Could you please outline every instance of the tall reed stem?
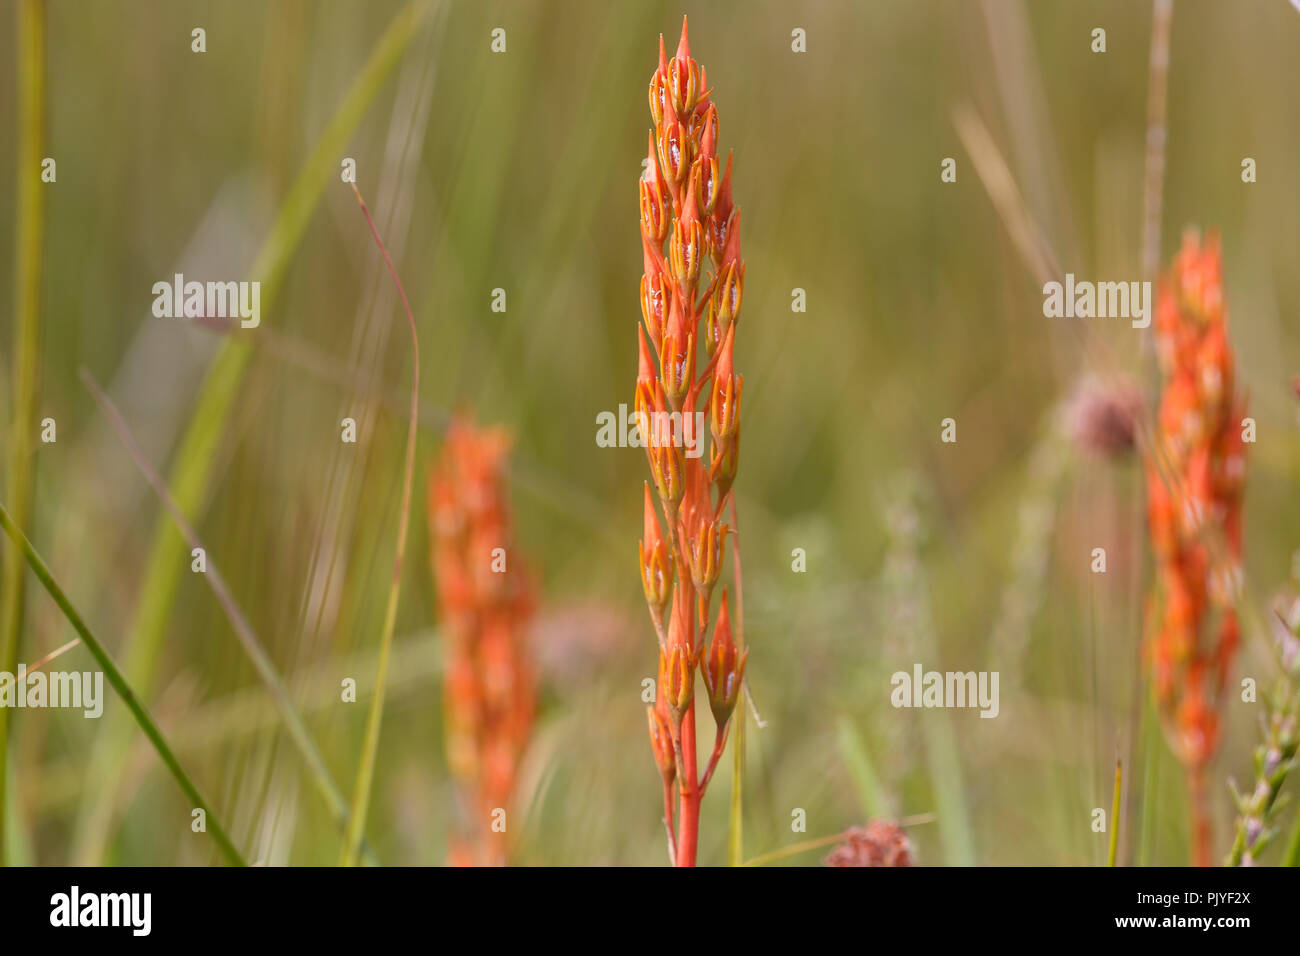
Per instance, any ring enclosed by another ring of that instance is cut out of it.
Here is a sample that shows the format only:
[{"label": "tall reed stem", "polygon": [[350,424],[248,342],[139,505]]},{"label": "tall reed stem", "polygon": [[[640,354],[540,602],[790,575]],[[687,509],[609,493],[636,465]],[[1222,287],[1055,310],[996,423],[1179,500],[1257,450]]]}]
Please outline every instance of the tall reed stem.
[{"label": "tall reed stem", "polygon": [[[40,291],[42,268],[44,199],[40,168],[44,149],[45,97],[45,0],[21,0],[16,7],[16,47],[18,80],[17,223],[15,249],[14,336],[12,362],[13,400],[7,452],[6,492],[17,528],[31,527],[34,493],[33,458],[40,371]],[[3,548],[2,578],[0,582],[0,670],[13,673],[17,666],[24,613],[25,576],[20,550],[6,542]],[[0,708],[0,866],[6,862],[5,838],[7,829],[9,708]]]}]

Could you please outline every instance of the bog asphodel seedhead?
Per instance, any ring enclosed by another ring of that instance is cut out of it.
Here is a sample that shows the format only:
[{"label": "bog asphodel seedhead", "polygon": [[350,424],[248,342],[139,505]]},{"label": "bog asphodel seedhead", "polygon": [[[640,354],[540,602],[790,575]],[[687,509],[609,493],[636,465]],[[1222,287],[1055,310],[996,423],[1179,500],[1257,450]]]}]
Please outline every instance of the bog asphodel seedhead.
[{"label": "bog asphodel seedhead", "polygon": [[[669,60],[661,37],[658,64],[649,81],[649,102],[653,127],[639,191],[644,273],[640,282],[641,328],[635,403],[657,502],[646,485],[644,535],[638,549],[642,585],[659,644],[658,699],[648,712],[652,750],[664,784],[666,824],[675,865],[695,864],[700,801],[724,748],[749,654],[734,638],[725,588],[711,646],[706,650],[714,588],[721,575],[731,527],[722,518],[738,468],[742,376],[734,371],[734,340],[743,296],[744,264],[740,256],[739,215],[733,203],[731,157],[722,174],[717,154],[719,119],[703,69],[691,56],[685,20],[676,54]],[[717,727],[713,751],[702,775],[697,767],[694,683],[700,669]],[[688,436],[698,445],[706,413],[710,421],[711,455],[708,465],[683,447]],[[692,433],[667,426],[672,419],[701,425]]]}]

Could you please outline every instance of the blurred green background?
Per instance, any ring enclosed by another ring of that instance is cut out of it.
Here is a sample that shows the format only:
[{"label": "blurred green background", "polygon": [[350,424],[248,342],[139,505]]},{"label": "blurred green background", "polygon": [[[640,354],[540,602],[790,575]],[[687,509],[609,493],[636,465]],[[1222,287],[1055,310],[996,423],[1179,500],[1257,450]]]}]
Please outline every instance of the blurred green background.
[{"label": "blurred green background", "polygon": [[[650,122],[645,93],[662,31],[672,47],[685,11],[720,114],[721,148],[733,149],[747,281],[736,359],[746,381],[739,492],[750,688],[766,726],[747,725],[745,845],[749,857],[879,816],[936,815],[910,829],[920,863],[1098,864],[1106,855],[1089,813],[1110,806],[1116,748],[1127,765],[1121,861],[1186,863],[1185,797],[1179,768],[1163,744],[1143,746],[1139,646],[1147,571],[1140,468],[1084,455],[1060,424],[1060,407],[1087,373],[1147,374],[1140,336],[1122,320],[1045,320],[1039,283],[1020,258],[956,131],[953,109],[968,108],[984,122],[1064,270],[1095,279],[1140,279],[1150,4],[1140,2],[628,2],[436,2],[319,181],[324,190],[258,330],[236,333],[253,355],[219,431],[195,526],[287,681],[344,792],[355,771],[396,534],[410,361],[404,320],[338,162],[349,155],[412,300],[422,341],[423,408],[416,503],[368,836],[385,863],[441,863],[455,806],[442,752],[440,656],[422,488],[448,413],[461,408],[516,435],[512,497],[520,545],[543,586],[536,641],[543,703],[510,828],[518,864],[663,864],[660,791],[646,736],[639,681],[654,673],[655,647],[636,576],[644,454],[596,447],[596,415],[633,400],[640,272],[636,184]],[[58,443],[37,446],[33,539],[86,619],[116,655],[132,637],[159,505],[77,377],[83,366],[109,389],[150,458],[167,472],[223,333],[151,316],[154,281],[244,278],[306,159],[400,5],[396,2],[54,2],[47,13],[47,154],[57,159],[58,182],[46,186],[40,414],[57,419]],[[1286,583],[1300,538],[1300,431],[1288,382],[1300,369],[1299,13],[1283,0],[1177,0],[1173,23],[1161,264],[1189,224],[1222,230],[1230,329],[1260,440],[1250,449],[1246,531],[1247,593],[1261,608]],[[145,700],[251,860],[332,864],[339,838],[210,590],[185,562]],[[92,858],[123,864],[214,861],[212,842],[189,831],[189,808],[138,732],[119,780],[100,777],[91,762],[120,703],[98,722],[64,710],[16,714],[11,859],[52,864],[86,858],[88,818],[111,810]],[[929,670],[999,670],[1002,712],[893,710],[888,676],[919,661]],[[1225,742],[1210,777],[1220,855],[1231,837],[1227,777],[1248,781],[1257,707],[1228,694]],[[11,421],[15,190],[0,188],[0,421]],[[9,9],[0,28],[0,183],[18,182],[15,38]],[[35,660],[74,635],[31,578],[21,660]],[[705,799],[700,860],[724,862],[730,760]],[[1272,676],[1261,634],[1247,631],[1237,676]],[[362,684],[362,704],[338,702],[340,679]],[[338,441],[343,416],[361,424],[357,446]],[[1092,547],[1108,549],[1108,574],[1089,573]],[[957,420],[957,444],[939,442],[943,418]],[[944,157],[957,159],[957,183],[939,182]],[[1258,183],[1240,181],[1245,156],[1257,159]],[[1107,30],[1107,52],[1090,52],[1092,28]],[[208,52],[191,53],[190,30],[202,26]],[[807,573],[791,571],[791,549],[806,549]],[[807,811],[807,834],[791,833],[793,809]],[[807,31],[807,53],[791,52],[792,29]],[[91,669],[82,647],[58,666]],[[791,312],[792,289],[806,290],[807,313]],[[490,311],[493,289],[506,289],[507,312]],[[506,30],[506,53],[489,50],[495,27]]]}]

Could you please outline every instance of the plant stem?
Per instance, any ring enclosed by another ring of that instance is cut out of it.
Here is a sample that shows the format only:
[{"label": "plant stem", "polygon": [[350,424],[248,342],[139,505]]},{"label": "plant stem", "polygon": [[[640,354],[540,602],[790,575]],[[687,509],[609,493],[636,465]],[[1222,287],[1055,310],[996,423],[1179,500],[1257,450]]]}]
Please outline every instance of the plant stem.
[{"label": "plant stem", "polygon": [[675,866],[676,860],[676,847],[674,831],[673,788],[671,780],[666,774],[663,779],[663,792],[665,812],[664,822],[666,830],[668,851],[670,862]]},{"label": "plant stem", "polygon": [[[743,861],[743,796],[745,716],[746,701],[745,684],[743,680],[738,691],[734,714],[735,729],[733,736],[733,773],[729,812],[728,841],[728,866],[739,866]],[[743,604],[743,578],[741,560],[739,527],[734,490],[729,494],[732,527],[735,540],[732,552],[734,583],[736,595],[735,636],[738,655],[745,652]]]},{"label": "plant stem", "polygon": [[1292,830],[1281,862],[1281,866],[1292,867],[1300,866],[1300,816],[1298,816]]},{"label": "plant stem", "polygon": [[1114,791],[1110,824],[1110,835],[1107,866],[1112,867],[1116,866],[1119,828],[1119,818],[1121,802],[1122,784],[1122,762],[1117,755],[1115,771]]},{"label": "plant stem", "polygon": [[399,598],[410,513],[418,423],[420,370],[418,334],[413,313],[401,281],[358,188],[353,183],[352,188],[399,293],[408,321],[412,350],[412,380],[403,485],[394,565],[381,637],[375,689],[367,719],[362,754],[355,783],[351,810],[340,858],[341,866],[355,866],[367,814],[382,719],[388,666]]},{"label": "plant stem", "polygon": [[[18,81],[17,224],[15,243],[14,337],[12,358],[13,416],[8,436],[6,493],[12,505],[15,520],[19,528],[31,527],[34,492],[33,456],[40,373],[40,291],[42,274],[44,185],[40,179],[44,139],[45,105],[45,6],[43,0],[21,0],[16,6],[16,48]],[[0,581],[0,671],[16,671],[24,613],[25,576],[19,551],[6,543],[3,548],[2,577]],[[10,709],[0,708],[0,866],[6,863],[5,843]]]},{"label": "plant stem", "polygon": [[693,700],[681,720],[681,737],[682,757],[679,775],[681,781],[680,802],[681,809],[677,843],[677,866],[695,866],[697,853],[700,795],[697,780],[697,761],[695,723],[695,704]]},{"label": "plant stem", "polygon": [[1198,766],[1188,768],[1189,811],[1192,847],[1192,865],[1199,867],[1207,867],[1211,865],[1211,825],[1206,803],[1206,789],[1203,769]]},{"label": "plant stem", "polygon": [[159,755],[195,808],[203,811],[207,827],[223,853],[233,865],[244,866],[245,862],[215,815],[177,759],[169,745],[104,648],[91,632],[53,577],[48,568],[2,504],[0,504],[0,524],[20,550],[28,565],[63,613],[102,669],[106,677],[133,715],[142,730],[154,746]]}]

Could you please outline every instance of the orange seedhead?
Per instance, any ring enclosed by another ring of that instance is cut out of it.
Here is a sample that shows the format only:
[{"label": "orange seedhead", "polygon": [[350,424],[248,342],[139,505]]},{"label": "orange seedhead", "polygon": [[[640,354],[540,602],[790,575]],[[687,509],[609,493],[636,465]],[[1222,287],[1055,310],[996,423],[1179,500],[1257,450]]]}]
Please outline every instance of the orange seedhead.
[{"label": "orange seedhead", "polygon": [[1154,692],[1173,747],[1188,771],[1192,794],[1197,862],[1209,862],[1211,833],[1202,804],[1203,771],[1219,745],[1219,703],[1239,638],[1235,604],[1241,572],[1241,512],[1245,465],[1242,435],[1245,402],[1234,390],[1234,362],[1227,331],[1218,239],[1211,235],[1203,245],[1195,234],[1188,234],[1160,286],[1155,325],[1157,348],[1164,384],[1147,462],[1149,526],[1157,568],[1156,615],[1145,646]]},{"label": "orange seedhead", "polygon": [[[733,203],[731,158],[722,174],[717,153],[719,120],[703,68],[691,57],[685,21],[676,54],[669,60],[661,37],[658,64],[649,81],[649,100],[653,129],[638,193],[644,272],[640,286],[641,314],[635,408],[659,507],[646,486],[644,531],[638,550],[643,589],[659,643],[658,698],[648,717],[652,749],[665,785],[665,820],[675,864],[694,864],[700,801],[721,755],[743,679],[747,653],[733,637],[725,591],[707,661],[704,652],[715,586],[722,573],[730,527],[722,518],[738,468],[742,378],[734,369],[735,334],[743,295],[745,267],[740,255],[739,214]],[[717,728],[713,752],[702,775],[697,767],[694,687],[697,670],[702,670]],[[704,420],[713,439],[708,464],[702,460]],[[670,783],[679,784],[675,802]]]},{"label": "orange seedhead", "polygon": [[458,785],[466,825],[453,841],[453,861],[466,864],[501,864],[506,858],[503,834],[492,831],[493,813],[509,806],[518,768],[533,726],[536,692],[534,671],[526,637],[533,611],[532,586],[515,551],[507,502],[505,464],[510,441],[501,429],[480,430],[458,418],[448,429],[444,450],[429,479],[429,517],[432,561],[445,642],[444,690],[448,763]]}]

